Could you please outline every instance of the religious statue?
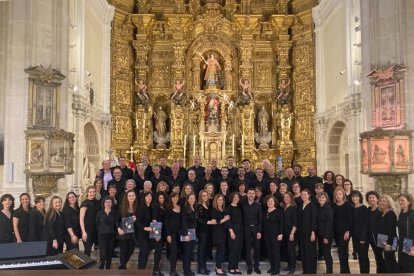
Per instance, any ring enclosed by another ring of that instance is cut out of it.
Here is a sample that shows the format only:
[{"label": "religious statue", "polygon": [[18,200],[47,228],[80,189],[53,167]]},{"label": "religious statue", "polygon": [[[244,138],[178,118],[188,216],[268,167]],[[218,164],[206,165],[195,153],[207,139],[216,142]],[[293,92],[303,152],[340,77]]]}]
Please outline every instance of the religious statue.
[{"label": "religious statue", "polygon": [[211,94],[208,101],[206,108],[207,108],[208,115],[207,119],[208,125],[208,131],[212,131],[213,132],[218,130],[219,108],[220,103],[216,95],[212,94]]},{"label": "religious statue", "polygon": [[251,86],[250,82],[246,79],[244,80],[240,80],[240,85],[242,88],[238,101],[239,104],[241,105],[245,105],[250,104],[250,101],[254,99],[253,95],[251,91]]},{"label": "religious statue", "polygon": [[219,63],[215,57],[212,53],[209,58],[206,61],[205,58],[201,55],[200,55],[205,63],[203,67],[206,71],[204,76],[204,80],[205,80],[207,85],[211,85],[212,86],[216,85],[217,80],[218,82],[217,74],[221,69],[221,67]]},{"label": "religious statue", "polygon": [[398,145],[398,147],[396,151],[397,159],[397,163],[406,163],[408,161],[403,147],[400,143],[400,145]]},{"label": "religious statue", "polygon": [[57,166],[62,165],[64,164],[65,158],[64,150],[63,148],[59,148],[56,153],[51,156],[50,161],[51,166]]},{"label": "religious statue", "polygon": [[169,134],[167,131],[167,113],[163,110],[162,106],[160,106],[157,111],[154,115],[155,122],[154,141],[158,144],[156,148],[166,148],[165,144],[170,141],[169,140]]},{"label": "religious statue", "polygon": [[268,131],[268,128],[269,116],[264,106],[262,106],[257,116],[257,127],[258,132],[255,133],[255,140],[259,145],[260,143],[259,148],[262,149],[268,149],[269,147],[268,143],[271,142],[271,132]]},{"label": "religious statue", "polygon": [[385,150],[381,149],[377,144],[374,147],[374,149],[372,159],[372,163],[378,164],[382,164],[386,163],[385,159],[387,154],[388,154]]},{"label": "religious statue", "polygon": [[32,164],[41,163],[43,162],[43,156],[44,154],[42,145],[38,143],[34,145],[31,151],[31,160],[30,160]]},{"label": "religious statue", "polygon": [[137,88],[137,90],[135,94],[135,104],[140,105],[144,105],[144,106],[148,104],[150,99],[148,95],[147,86],[141,78],[138,82],[135,79],[135,84]]},{"label": "religious statue", "polygon": [[279,93],[276,99],[280,104],[288,104],[290,100],[290,80],[289,78],[286,82],[286,79],[281,79],[279,84],[278,89]]},{"label": "religious statue", "polygon": [[176,104],[180,105],[184,104],[186,100],[186,96],[185,93],[182,88],[185,84],[185,80],[184,80],[181,82],[180,80],[176,80],[175,85],[174,83],[173,93],[171,97],[173,103]]}]

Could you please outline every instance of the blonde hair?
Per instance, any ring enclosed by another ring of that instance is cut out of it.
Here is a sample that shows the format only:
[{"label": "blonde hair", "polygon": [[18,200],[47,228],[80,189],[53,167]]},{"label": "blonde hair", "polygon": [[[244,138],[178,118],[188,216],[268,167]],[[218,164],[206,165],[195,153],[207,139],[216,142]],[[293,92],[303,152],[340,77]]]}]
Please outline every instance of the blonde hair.
[{"label": "blonde hair", "polygon": [[[396,207],[393,199],[388,195],[381,195],[379,199],[379,202],[383,197],[386,200],[390,209],[391,210],[395,212],[396,212]],[[385,210],[379,209],[383,212]]]},{"label": "blonde hair", "polygon": [[[205,193],[206,193],[208,197],[208,193],[206,189],[204,189],[200,191],[198,195],[198,204],[201,205],[203,204],[202,194]],[[206,203],[206,205],[209,206],[209,201],[207,198]]]},{"label": "blonde hair", "polygon": [[347,202],[347,198],[345,192],[345,191],[342,187],[339,187],[335,188],[335,189],[333,193],[333,197],[332,201],[335,203],[337,203],[336,196],[336,195],[338,192],[342,192],[343,196],[343,201],[346,202]]}]

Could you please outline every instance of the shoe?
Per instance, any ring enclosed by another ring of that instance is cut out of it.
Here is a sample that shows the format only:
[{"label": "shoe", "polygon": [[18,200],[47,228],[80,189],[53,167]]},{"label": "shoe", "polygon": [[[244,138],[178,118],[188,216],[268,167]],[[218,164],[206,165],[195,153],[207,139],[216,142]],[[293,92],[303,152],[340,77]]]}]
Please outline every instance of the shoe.
[{"label": "shoe", "polygon": [[261,274],[261,269],[260,271],[259,267],[255,267],[254,270],[256,274]]},{"label": "shoe", "polygon": [[197,273],[197,274],[202,275],[209,275],[209,273],[206,273],[208,272],[204,270],[206,269],[199,269]]},{"label": "shoe", "polygon": [[205,267],[204,269],[208,274],[212,272],[213,271],[211,271]]},{"label": "shoe", "polygon": [[353,260],[358,260],[358,256],[356,252],[353,252],[352,255],[353,256]]},{"label": "shoe", "polygon": [[247,271],[247,275],[251,275],[253,271],[252,268],[248,268]]},{"label": "shoe", "polygon": [[240,271],[236,270],[236,272],[235,270],[236,274],[240,275],[244,274]]},{"label": "shoe", "polygon": [[324,256],[320,256],[319,255],[318,260],[321,261],[325,260]]},{"label": "shoe", "polygon": [[179,274],[175,271],[171,271],[170,274],[170,276],[179,276]]},{"label": "shoe", "polygon": [[272,272],[271,275],[274,276],[279,276],[279,274],[275,272]]},{"label": "shoe", "polygon": [[290,269],[288,273],[288,274],[292,274],[292,276],[295,272],[295,270],[294,269]]},{"label": "shoe", "polygon": [[238,274],[237,272],[233,270],[234,271],[229,270],[228,273],[235,275]]},{"label": "shoe", "polygon": [[226,275],[226,273],[222,271],[222,272],[219,273],[217,269],[215,269],[215,272],[217,276],[222,276]]}]

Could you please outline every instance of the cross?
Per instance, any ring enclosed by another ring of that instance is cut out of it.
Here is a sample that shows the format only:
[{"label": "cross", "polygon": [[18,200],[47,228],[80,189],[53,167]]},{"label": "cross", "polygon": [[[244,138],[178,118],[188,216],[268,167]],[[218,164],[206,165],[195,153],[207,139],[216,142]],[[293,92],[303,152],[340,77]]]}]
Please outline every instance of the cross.
[{"label": "cross", "polygon": [[126,151],[127,154],[131,154],[130,161],[131,162],[133,162],[133,155],[138,152],[138,150],[134,150],[134,148],[135,147],[131,146],[129,151]]}]

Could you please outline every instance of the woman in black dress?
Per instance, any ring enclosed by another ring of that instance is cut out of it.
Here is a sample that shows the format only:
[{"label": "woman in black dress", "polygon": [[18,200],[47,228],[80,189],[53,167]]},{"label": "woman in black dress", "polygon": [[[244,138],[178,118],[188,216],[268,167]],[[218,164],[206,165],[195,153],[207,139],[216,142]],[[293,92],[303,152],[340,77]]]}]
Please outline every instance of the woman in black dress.
[{"label": "woman in black dress", "polygon": [[247,191],[246,184],[244,182],[240,182],[238,185],[237,190],[238,193],[240,198],[240,204],[246,201],[247,201]]},{"label": "woman in black dress", "polygon": [[196,203],[196,199],[195,194],[191,194],[187,196],[181,215],[182,215],[182,221],[181,234],[183,237],[183,268],[185,276],[192,276],[196,275],[191,271],[191,260],[195,243],[195,241],[190,237],[189,230],[191,229],[195,231],[197,224]]},{"label": "woman in black dress", "polygon": [[13,226],[15,237],[17,243],[24,242],[28,242],[30,223],[29,225],[30,215],[32,208],[30,204],[30,198],[29,194],[25,193],[22,193],[19,198],[20,198],[20,204],[19,208],[14,211],[13,214]]},{"label": "woman in black dress", "polygon": [[134,243],[135,237],[134,235],[135,231],[135,226],[133,233],[125,233],[123,225],[123,219],[131,218],[135,225],[137,210],[137,201],[135,191],[128,191],[124,196],[121,202],[120,208],[118,213],[117,226],[117,230],[118,234],[117,238],[120,249],[120,265],[119,269],[125,269],[128,262],[134,251]]},{"label": "woman in black dress", "polygon": [[283,211],[279,210],[276,198],[272,195],[267,195],[264,201],[267,207],[267,210],[263,219],[263,233],[270,265],[270,270],[267,272],[273,275],[278,275],[280,271],[280,244],[283,238],[284,226]]},{"label": "woman in black dress", "polygon": [[284,207],[284,239],[282,243],[287,250],[281,250],[287,252],[288,259],[287,260],[288,266],[282,270],[289,271],[289,274],[293,274],[296,269],[296,255],[295,250],[297,238],[296,239],[297,234],[298,218],[298,211],[296,206],[296,202],[294,198],[292,193],[288,192],[283,195]]},{"label": "woman in black dress", "polygon": [[106,196],[102,198],[102,210],[97,213],[96,220],[96,226],[98,234],[99,239],[99,243],[100,261],[99,269],[110,269],[111,265],[114,247],[115,243],[116,229],[117,213],[112,208],[113,201],[110,196]]},{"label": "woman in black dress", "polygon": [[137,236],[139,249],[138,262],[138,269],[145,269],[147,265],[149,255],[150,247],[150,241],[149,234],[153,228],[149,227],[152,220],[152,192],[146,192],[142,194],[141,201],[138,207],[136,216]]},{"label": "woman in black dress", "polygon": [[377,235],[378,223],[382,215],[382,214],[378,206],[379,199],[380,195],[375,191],[368,191],[365,196],[367,201],[370,206],[368,209],[369,210],[368,225],[368,229],[369,243],[374,254],[376,262],[376,273],[383,273],[385,270],[383,261],[381,248],[377,247]]},{"label": "woman in black dress", "polygon": [[30,225],[29,232],[29,236],[28,241],[41,241],[42,239],[42,235],[44,222],[45,214],[46,214],[45,209],[45,198],[43,197],[36,197],[34,201],[35,202],[35,206],[32,211],[30,215],[29,224]]},{"label": "woman in black dress", "polygon": [[63,220],[61,212],[62,203],[62,199],[57,196],[53,196],[50,201],[49,207],[45,217],[45,221],[43,231],[43,240],[47,241],[47,255],[49,256],[56,255],[63,252],[63,242],[64,244],[63,238],[65,229]]},{"label": "woman in black dress", "polygon": [[215,268],[216,275],[223,275],[225,274],[222,269],[222,264],[224,260],[226,241],[227,243],[227,231],[225,225],[230,217],[227,215],[225,215],[225,198],[223,194],[218,194],[214,197],[211,212],[211,219],[216,222],[213,227],[213,242],[216,247],[216,254],[215,258],[216,266],[216,270]]},{"label": "woman in black dress", "polygon": [[1,202],[0,209],[1,210],[0,215],[0,243],[11,243],[15,241],[13,230],[12,215],[14,207],[14,197],[9,194],[5,194],[1,196],[0,201]]},{"label": "woman in black dress", "polygon": [[75,248],[79,249],[79,240],[82,236],[82,233],[80,225],[80,212],[77,195],[73,192],[69,192],[66,197],[62,213],[65,226],[65,230],[64,241],[66,245],[66,250],[69,250]]},{"label": "woman in black dress", "polygon": [[326,171],[323,176],[324,184],[323,182],[324,188],[324,192],[328,193],[329,201],[331,201],[333,200],[333,192],[335,188],[335,184],[334,182],[335,176],[333,172],[331,171]]},{"label": "woman in black dress", "polygon": [[227,222],[228,235],[229,253],[229,262],[228,269],[230,274],[242,274],[238,268],[240,259],[241,251],[243,243],[242,220],[242,212],[240,206],[239,207],[240,197],[237,192],[233,192],[230,197],[231,204],[226,208],[225,215],[229,215],[229,219]]},{"label": "woman in black dress", "polygon": [[[334,213],[333,221],[334,229],[334,238],[338,248],[338,253],[340,265],[340,273],[350,273],[348,258],[348,248],[350,235],[350,231],[352,228],[352,219],[353,211],[352,206],[348,203],[346,198],[345,191],[340,186],[334,190],[334,203],[332,206]],[[337,180],[339,179],[337,174]]]},{"label": "woman in black dress", "polygon": [[[397,264],[395,254],[391,247],[393,244],[394,240],[397,236],[396,232],[397,222],[397,217],[395,211],[395,207],[393,199],[387,195],[381,195],[379,201],[379,207],[382,213],[382,214],[378,223],[378,234],[387,235],[387,241],[380,245],[382,253],[384,266],[384,273],[397,273]],[[377,241],[378,246],[379,241]]]},{"label": "woman in black dress", "polygon": [[414,218],[413,201],[413,197],[409,194],[402,194],[398,197],[398,201],[401,209],[401,213],[399,215],[397,224],[398,228],[399,238],[398,263],[398,273],[414,273],[414,247],[411,247],[411,249],[408,253],[404,253],[402,249],[404,240],[407,239],[414,240]]},{"label": "woman in black dress", "polygon": [[194,194],[194,189],[193,185],[189,184],[185,184],[182,188],[181,190],[180,201],[180,206],[183,207],[184,207],[187,198],[190,194]]},{"label": "woman in black dress", "polygon": [[[158,191],[155,196],[155,202],[152,207],[152,222],[158,222],[162,223],[161,235],[161,239],[151,239],[152,246],[154,247],[154,274],[161,275],[159,266],[162,254],[162,250],[165,242],[166,236],[165,226],[164,222],[168,204],[168,199],[166,193],[161,191]],[[157,185],[160,186],[161,182]]]},{"label": "woman in black dress", "polygon": [[298,219],[299,237],[301,247],[300,251],[303,271],[304,274],[316,274],[317,267],[316,252],[316,240],[317,218],[317,210],[316,205],[309,200],[311,195],[310,190],[304,189],[301,193],[303,204],[299,211]]},{"label": "woman in black dress", "polygon": [[361,193],[354,189],[351,193],[351,198],[353,205],[354,209],[352,227],[351,235],[353,240],[354,247],[354,251],[358,254],[359,265],[360,269],[360,273],[369,273],[370,267],[369,259],[368,255],[369,241],[368,231],[369,215],[369,211],[367,207],[363,203],[363,197]]},{"label": "woman in black dress", "polygon": [[176,267],[180,237],[181,215],[181,207],[179,203],[179,194],[174,192],[170,194],[169,204],[164,221],[166,233],[166,239],[168,243],[170,250],[169,260],[170,262],[170,276],[178,276],[178,273],[176,271]]},{"label": "woman in black dress", "polygon": [[318,245],[318,249],[322,254],[319,253],[319,255],[323,256],[325,261],[326,267],[326,274],[333,274],[333,261],[331,252],[331,248],[333,236],[333,210],[329,202],[329,196],[326,192],[322,192],[317,195],[317,199],[319,203],[317,218],[317,223]]},{"label": "woman in black dress", "polygon": [[90,257],[92,246],[95,239],[96,241],[95,235],[97,234],[96,229],[96,215],[100,208],[99,204],[100,204],[98,200],[96,200],[96,190],[94,186],[89,186],[86,190],[86,199],[82,202],[80,210],[80,225],[82,233],[82,240],[84,244],[84,249],[85,247],[84,253]]}]

